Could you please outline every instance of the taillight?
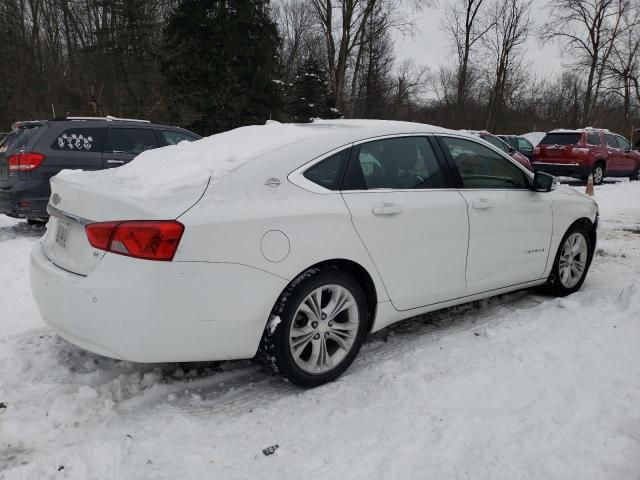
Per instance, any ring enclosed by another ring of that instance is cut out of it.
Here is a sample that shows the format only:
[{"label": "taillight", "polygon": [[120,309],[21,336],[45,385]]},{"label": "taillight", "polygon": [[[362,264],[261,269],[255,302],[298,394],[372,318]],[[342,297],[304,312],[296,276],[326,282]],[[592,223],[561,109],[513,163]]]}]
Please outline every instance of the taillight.
[{"label": "taillight", "polygon": [[539,146],[536,146],[533,151],[534,154],[539,154],[540,152],[541,151]]},{"label": "taillight", "polygon": [[113,253],[149,260],[164,261],[172,261],[184,230],[184,226],[180,222],[172,221],[133,221],[92,223],[85,227],[88,240],[93,247]]},{"label": "taillight", "polygon": [[42,162],[45,158],[43,154],[28,152],[22,152],[10,156],[8,160],[9,171],[30,171],[34,170],[39,167]]}]

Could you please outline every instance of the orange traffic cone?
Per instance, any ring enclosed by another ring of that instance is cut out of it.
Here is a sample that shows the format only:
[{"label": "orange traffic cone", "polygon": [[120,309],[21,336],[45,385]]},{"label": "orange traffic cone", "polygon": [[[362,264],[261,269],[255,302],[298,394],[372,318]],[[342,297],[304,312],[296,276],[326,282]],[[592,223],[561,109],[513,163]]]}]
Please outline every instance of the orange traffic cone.
[{"label": "orange traffic cone", "polygon": [[591,174],[590,173],[587,180],[586,191],[585,193],[590,196],[593,196],[594,194],[594,190],[593,175]]}]

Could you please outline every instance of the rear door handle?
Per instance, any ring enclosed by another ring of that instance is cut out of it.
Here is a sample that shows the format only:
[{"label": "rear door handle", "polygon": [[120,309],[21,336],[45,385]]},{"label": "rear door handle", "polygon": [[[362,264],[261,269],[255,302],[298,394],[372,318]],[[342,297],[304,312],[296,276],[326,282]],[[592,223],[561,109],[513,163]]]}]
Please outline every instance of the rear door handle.
[{"label": "rear door handle", "polygon": [[472,207],[475,209],[487,209],[492,208],[495,206],[494,202],[489,199],[485,198],[476,198],[472,203]]},{"label": "rear door handle", "polygon": [[400,205],[388,203],[384,203],[373,206],[372,213],[377,216],[390,216],[400,214],[403,212],[403,208]]},{"label": "rear door handle", "polygon": [[124,164],[125,162],[124,160],[110,159],[106,161],[108,162],[106,163],[111,164]]}]

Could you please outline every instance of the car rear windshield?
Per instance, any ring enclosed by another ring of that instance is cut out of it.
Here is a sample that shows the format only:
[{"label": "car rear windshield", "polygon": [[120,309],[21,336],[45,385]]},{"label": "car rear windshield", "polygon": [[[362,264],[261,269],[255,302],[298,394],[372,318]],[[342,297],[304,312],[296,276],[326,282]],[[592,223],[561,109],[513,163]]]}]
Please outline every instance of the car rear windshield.
[{"label": "car rear windshield", "polygon": [[581,137],[581,133],[548,133],[539,144],[544,145],[567,145],[578,144]]},{"label": "car rear windshield", "polygon": [[33,136],[42,125],[35,125],[33,126],[26,126],[15,129],[5,137],[0,146],[0,153],[9,151],[13,151],[21,149],[25,147]]}]

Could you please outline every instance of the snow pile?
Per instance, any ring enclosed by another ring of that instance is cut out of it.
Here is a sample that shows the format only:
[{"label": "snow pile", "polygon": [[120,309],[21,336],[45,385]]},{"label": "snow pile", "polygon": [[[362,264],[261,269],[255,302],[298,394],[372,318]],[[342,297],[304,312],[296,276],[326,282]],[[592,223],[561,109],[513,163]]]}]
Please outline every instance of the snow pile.
[{"label": "snow pile", "polygon": [[145,151],[129,163],[117,168],[91,172],[68,170],[62,171],[59,175],[66,182],[79,184],[97,193],[120,193],[129,197],[142,198],[165,197],[168,191],[177,191],[200,185],[210,178],[214,181],[235,170],[266,153],[315,135],[327,134],[326,130],[308,127],[303,125],[285,124],[269,121],[266,125],[242,127],[226,132],[210,136],[194,142],[185,141],[157,149]]},{"label": "snow pile", "polygon": [[519,135],[525,138],[531,142],[534,147],[537,146],[540,141],[546,136],[546,132],[528,132],[530,133],[526,133]]}]

